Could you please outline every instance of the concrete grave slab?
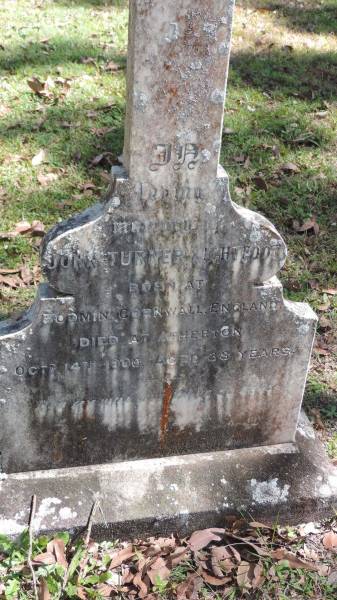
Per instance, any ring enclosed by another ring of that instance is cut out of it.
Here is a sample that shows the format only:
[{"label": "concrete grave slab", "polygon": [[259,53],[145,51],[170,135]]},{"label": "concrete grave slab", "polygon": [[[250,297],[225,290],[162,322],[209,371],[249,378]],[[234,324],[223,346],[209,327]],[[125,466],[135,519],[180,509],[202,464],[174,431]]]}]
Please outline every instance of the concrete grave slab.
[{"label": "concrete grave slab", "polygon": [[85,527],[93,501],[99,498],[101,510],[97,510],[93,530],[95,538],[106,539],[111,536],[122,539],[136,535],[151,535],[178,532],[183,535],[204,527],[225,525],[227,517],[237,516],[272,524],[292,524],[331,516],[331,507],[337,507],[337,471],[328,460],[322,445],[303,414],[297,429],[296,442],[255,448],[132,461],[110,464],[8,475],[0,481],[0,532],[13,536],[24,530],[27,525],[32,493],[38,495],[35,529],[40,532],[70,529],[75,533]]}]

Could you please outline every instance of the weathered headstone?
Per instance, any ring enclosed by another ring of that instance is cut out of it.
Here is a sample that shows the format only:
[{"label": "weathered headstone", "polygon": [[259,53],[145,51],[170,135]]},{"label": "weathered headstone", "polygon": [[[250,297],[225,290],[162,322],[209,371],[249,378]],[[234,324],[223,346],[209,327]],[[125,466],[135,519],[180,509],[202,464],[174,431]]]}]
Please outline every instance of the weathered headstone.
[{"label": "weathered headstone", "polygon": [[277,231],[264,217],[234,204],[229,197],[227,177],[219,162],[233,7],[233,0],[210,0],[199,4],[192,0],[134,0],[131,4],[128,65],[128,98],[123,168],[114,168],[114,180],[106,201],[55,227],[45,238],[41,260],[46,280],[32,309],[15,323],[8,322],[0,326],[0,392],[2,469],[8,473],[156,457],[290,443],[294,442],[317,318],[308,305],[285,301],[277,274],[286,260],[286,246]]}]

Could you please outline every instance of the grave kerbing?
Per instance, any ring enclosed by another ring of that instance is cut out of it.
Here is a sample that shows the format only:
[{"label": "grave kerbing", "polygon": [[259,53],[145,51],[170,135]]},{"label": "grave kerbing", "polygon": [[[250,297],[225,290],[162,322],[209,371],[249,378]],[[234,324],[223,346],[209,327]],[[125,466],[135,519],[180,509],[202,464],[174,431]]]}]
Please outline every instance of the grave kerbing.
[{"label": "grave kerbing", "polygon": [[[142,464],[149,472],[162,456],[167,466],[188,464],[191,454],[196,492],[205,459],[214,462],[214,485],[218,484],[222,460],[231,465],[230,452],[243,452],[237,462],[256,459],[256,477],[250,468],[248,482],[261,480],[261,463],[269,452],[286,462],[287,454],[300,453],[295,438],[317,318],[308,305],[284,301],[281,285],[276,276],[286,260],[286,245],[272,224],[262,216],[234,204],[230,199],[227,175],[219,165],[219,158],[233,10],[233,0],[209,0],[199,8],[193,0],[135,0],[130,5],[127,114],[123,166],[115,169],[113,183],[105,201],[50,230],[45,239],[40,260],[46,280],[32,309],[16,322],[0,324],[0,390],[2,470],[9,476],[2,489],[21,481],[47,481],[46,473],[54,473],[55,485],[67,478],[75,485],[96,471],[105,474],[95,484],[104,496],[104,486],[110,485],[107,474],[119,471],[140,476]],[[206,510],[214,515],[253,507],[262,511],[251,483],[251,495],[238,506],[231,499]],[[283,486],[272,507],[286,506],[291,484],[275,458],[268,472],[268,482],[278,481],[277,469],[283,472]],[[147,491],[140,491],[138,519],[162,517],[150,503],[142,514]],[[174,485],[171,470],[166,482],[157,480],[157,486]],[[185,514],[178,500],[176,515]],[[63,504],[61,488],[56,497]],[[337,494],[329,478],[331,494]]]}]

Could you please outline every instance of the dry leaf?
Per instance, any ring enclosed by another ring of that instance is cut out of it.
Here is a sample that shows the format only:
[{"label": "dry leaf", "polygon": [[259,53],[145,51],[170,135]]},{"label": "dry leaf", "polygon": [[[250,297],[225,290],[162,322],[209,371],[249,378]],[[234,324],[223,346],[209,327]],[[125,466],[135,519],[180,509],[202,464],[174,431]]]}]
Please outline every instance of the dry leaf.
[{"label": "dry leaf", "polygon": [[38,594],[39,600],[51,600],[51,596],[46,582],[44,579],[41,579],[40,583],[39,590]]},{"label": "dry leaf", "polygon": [[80,60],[81,63],[84,64],[92,64],[96,65],[96,62],[94,58],[92,57],[82,57]]},{"label": "dry leaf", "polygon": [[51,565],[56,563],[56,559],[53,553],[48,551],[43,553],[42,553],[34,557],[33,562],[33,564],[38,564]]},{"label": "dry leaf", "polygon": [[328,301],[327,303],[320,305],[317,307],[317,310],[321,312],[325,312],[329,310],[330,308],[330,304]]},{"label": "dry leaf", "polygon": [[269,525],[267,525],[263,523],[255,521],[253,521],[249,523],[250,526],[256,529],[265,529],[273,531],[274,529],[274,527]]},{"label": "dry leaf", "polygon": [[323,538],[323,543],[324,547],[328,550],[331,550],[337,547],[337,534],[332,531],[326,533]]},{"label": "dry leaf", "polygon": [[46,162],[46,153],[44,149],[40,149],[38,153],[34,156],[31,162],[31,163],[33,166],[37,166],[43,163],[44,162]]},{"label": "dry leaf", "polygon": [[140,590],[139,595],[140,598],[145,598],[148,592],[148,588],[144,582],[142,580],[141,573],[137,573],[134,578],[133,580],[133,584]]},{"label": "dry leaf", "polygon": [[30,78],[27,82],[29,86],[37,95],[41,95],[42,91],[43,93],[45,89],[45,82],[44,82],[40,80],[36,77]]},{"label": "dry leaf", "polygon": [[158,557],[147,572],[148,577],[149,577],[152,584],[155,585],[158,577],[162,580],[164,581],[168,579],[170,575],[170,570],[167,568],[166,563],[162,557]]},{"label": "dry leaf", "polygon": [[198,593],[204,584],[202,578],[196,573],[191,573],[187,579],[178,585],[176,590],[177,600],[198,600],[200,594]]},{"label": "dry leaf", "polygon": [[132,557],[133,557],[135,553],[133,550],[132,545],[130,545],[118,551],[112,556],[112,558],[111,562],[109,566],[109,569],[113,569],[119,566],[124,562],[128,560]]},{"label": "dry leaf", "polygon": [[263,575],[263,567],[261,563],[259,563],[255,566],[254,571],[254,576],[251,582],[252,588],[256,589],[260,588],[263,584],[265,580],[265,578]]},{"label": "dry leaf", "polygon": [[115,590],[115,588],[107,584],[100,584],[96,587],[96,591],[100,594],[98,595],[104,598],[108,598],[111,597],[112,592],[116,591]]},{"label": "dry leaf", "polygon": [[190,538],[189,542],[189,546],[193,552],[195,552],[201,549],[206,547],[211,541],[221,541],[221,537],[217,534],[224,534],[226,529],[214,528],[212,529],[207,529],[194,532]]},{"label": "dry leaf", "polygon": [[42,236],[42,238],[45,234],[45,228],[44,224],[41,221],[35,220],[32,223],[32,235],[38,236]]},{"label": "dry leaf", "polygon": [[242,561],[237,570],[237,582],[239,587],[247,589],[251,588],[251,583],[254,577],[254,564],[249,563],[245,561]]},{"label": "dry leaf", "polygon": [[303,560],[298,557],[293,553],[289,551],[284,548],[280,548],[270,553],[272,558],[278,561],[284,561],[284,560],[288,562],[290,567],[296,569],[303,569],[311,571],[317,571],[317,566],[313,563]]},{"label": "dry leaf", "polygon": [[17,276],[6,276],[0,275],[0,285],[4,285],[13,289],[24,287],[24,284],[21,279]]},{"label": "dry leaf", "polygon": [[7,164],[20,162],[25,159],[24,158],[22,155],[16,154],[11,154],[7,156],[6,157],[3,162],[3,164]]},{"label": "dry leaf", "polygon": [[45,187],[47,186],[58,179],[58,174],[54,173],[50,172],[52,173],[41,174],[38,174],[37,179],[41,186]]},{"label": "dry leaf", "polygon": [[295,163],[289,162],[284,164],[281,167],[282,171],[283,171],[286,173],[299,173],[300,171],[300,169]]},{"label": "dry leaf", "polygon": [[322,292],[327,294],[330,295],[337,295],[337,289],[334,289],[331,288],[327,289],[323,289]]},{"label": "dry leaf", "polygon": [[316,217],[313,216],[313,217],[304,222],[302,225],[298,225],[298,224],[295,220],[293,224],[294,230],[298,233],[305,233],[310,231],[313,230],[314,234],[318,236],[320,229],[318,224],[316,221]]},{"label": "dry leaf", "polygon": [[224,577],[220,578],[210,574],[204,569],[201,567],[198,571],[198,572],[206,583],[213,586],[223,586],[230,581],[232,579],[228,577]]},{"label": "dry leaf", "polygon": [[96,166],[100,164],[104,159],[108,159],[108,161],[111,165],[112,164],[109,158],[114,158],[114,155],[110,152],[104,152],[96,156],[90,161],[89,166]]},{"label": "dry leaf", "polygon": [[0,269],[0,275],[15,274],[20,272],[20,266],[19,268],[13,269]]},{"label": "dry leaf", "polygon": [[268,186],[265,180],[260,176],[255,176],[252,181],[254,182],[256,188],[263,191],[267,191],[268,190]]},{"label": "dry leaf", "polygon": [[92,134],[97,136],[100,137],[101,137],[113,131],[114,131],[115,128],[113,127],[102,127],[100,128],[93,128],[90,130]]},{"label": "dry leaf", "polygon": [[322,356],[328,356],[332,353],[330,351],[326,349],[319,346],[316,346],[314,349],[315,353]]},{"label": "dry leaf", "polygon": [[20,270],[20,276],[23,282],[27,285],[28,285],[33,282],[34,278],[33,279],[33,275],[29,267],[25,265],[23,265]]},{"label": "dry leaf", "polygon": [[60,565],[66,570],[68,567],[68,563],[65,556],[65,545],[63,540],[58,538],[55,538],[48,543],[47,547],[47,551],[53,553],[56,559],[56,562]]},{"label": "dry leaf", "polygon": [[113,61],[110,61],[105,65],[104,70],[110,72],[115,72],[121,69],[122,67]]},{"label": "dry leaf", "polygon": [[76,591],[77,595],[77,597],[81,600],[87,600],[87,595],[84,588],[82,586],[78,586]]},{"label": "dry leaf", "polygon": [[228,573],[237,565],[233,561],[233,555],[227,547],[223,546],[213,546],[211,549],[211,562],[213,571],[216,576],[219,577],[223,576],[223,572]]},{"label": "dry leaf", "polygon": [[331,324],[329,320],[325,316],[321,316],[319,320],[319,326],[323,329],[331,329]]},{"label": "dry leaf", "polygon": [[333,571],[329,574],[328,579],[328,583],[331,585],[336,585],[337,583],[337,571]]}]

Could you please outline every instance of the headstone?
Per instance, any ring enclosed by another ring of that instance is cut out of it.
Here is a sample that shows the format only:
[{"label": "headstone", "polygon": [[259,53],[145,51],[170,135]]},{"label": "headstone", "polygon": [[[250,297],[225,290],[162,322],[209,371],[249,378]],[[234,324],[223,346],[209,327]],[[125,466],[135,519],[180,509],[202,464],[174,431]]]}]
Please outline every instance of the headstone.
[{"label": "headstone", "polygon": [[53,228],[45,238],[40,262],[46,279],[32,308],[18,320],[0,324],[0,392],[2,469],[7,473],[287,443],[294,441],[317,319],[308,305],[285,301],[277,274],[286,260],[285,242],[267,219],[230,201],[227,177],[219,162],[234,0],[164,0],[134,0],[131,4],[128,65],[128,98],[123,168],[114,168],[114,180],[106,201]]}]

